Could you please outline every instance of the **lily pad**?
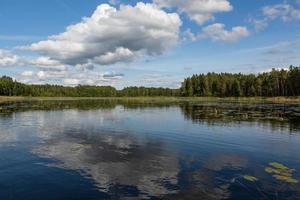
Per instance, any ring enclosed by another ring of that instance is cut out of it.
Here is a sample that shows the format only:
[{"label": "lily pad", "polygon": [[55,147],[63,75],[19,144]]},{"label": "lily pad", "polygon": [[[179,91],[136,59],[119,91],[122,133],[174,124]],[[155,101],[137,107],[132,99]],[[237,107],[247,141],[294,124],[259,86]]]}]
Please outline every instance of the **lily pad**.
[{"label": "lily pad", "polygon": [[289,176],[278,175],[274,175],[272,176],[278,180],[283,181],[290,183],[296,183],[300,182],[296,179]]},{"label": "lily pad", "polygon": [[299,181],[298,180],[291,177],[289,177],[286,181],[286,182],[291,183],[299,183]]},{"label": "lily pad", "polygon": [[280,174],[280,171],[271,167],[266,167],[265,170],[267,173],[271,173]]},{"label": "lily pad", "polygon": [[258,178],[257,178],[253,176],[248,175],[244,175],[243,178],[248,181],[253,182],[258,181]]},{"label": "lily pad", "polygon": [[280,163],[276,162],[273,162],[269,163],[269,165],[277,169],[283,170],[287,170],[290,169],[286,166]]},{"label": "lily pad", "polygon": [[268,167],[265,168],[265,171],[270,174],[273,174],[273,176],[276,180],[283,181],[289,183],[297,183],[300,182],[296,179],[292,177],[295,170],[296,169],[291,169],[288,167],[280,163],[276,162],[271,162]]}]

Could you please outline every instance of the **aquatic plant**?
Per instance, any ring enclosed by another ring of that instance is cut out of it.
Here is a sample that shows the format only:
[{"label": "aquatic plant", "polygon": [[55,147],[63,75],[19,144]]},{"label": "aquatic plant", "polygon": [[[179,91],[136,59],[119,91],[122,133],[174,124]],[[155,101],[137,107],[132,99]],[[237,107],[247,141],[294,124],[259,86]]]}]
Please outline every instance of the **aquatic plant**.
[{"label": "aquatic plant", "polygon": [[244,175],[243,178],[248,181],[253,182],[258,181],[258,178],[255,177],[250,175]]},{"label": "aquatic plant", "polygon": [[300,181],[293,177],[293,174],[296,170],[289,167],[283,164],[276,162],[270,162],[264,169],[268,174],[272,175],[272,177],[278,181],[276,184],[270,186],[268,192],[265,188],[265,183],[263,179],[261,180],[258,178],[254,176],[246,174],[247,175],[240,175],[237,177],[232,178],[230,182],[232,183],[236,183],[242,187],[250,193],[252,193],[251,187],[252,188],[257,191],[257,192],[261,198],[266,199],[270,199],[271,194],[275,199],[279,199],[279,196],[283,193],[289,188],[291,188],[294,186],[291,184],[296,184]]},{"label": "aquatic plant", "polygon": [[282,181],[288,183],[298,183],[299,181],[293,177],[293,172],[295,172],[295,169],[292,169],[280,163],[276,162],[271,162],[268,167],[265,168],[265,172],[272,174],[272,177],[279,181]]}]

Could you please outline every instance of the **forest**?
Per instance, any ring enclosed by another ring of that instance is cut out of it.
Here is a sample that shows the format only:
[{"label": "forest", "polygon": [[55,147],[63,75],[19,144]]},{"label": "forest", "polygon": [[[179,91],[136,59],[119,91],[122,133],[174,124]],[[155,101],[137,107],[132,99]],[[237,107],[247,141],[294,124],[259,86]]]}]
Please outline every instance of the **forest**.
[{"label": "forest", "polygon": [[188,97],[199,96],[226,97],[243,97],[264,96],[268,97],[279,96],[300,96],[300,67],[290,66],[288,70],[280,69],[282,70],[271,69],[273,71],[256,74],[211,73],[194,75],[185,79],[182,83],[182,87],[177,89],[163,88],[131,87],[127,87],[121,90],[117,90],[116,88],[109,86],[99,86],[79,85],[75,87],[71,87],[56,85],[30,85],[21,83],[6,76],[2,76],[0,79],[0,96],[21,96],[44,97],[126,97],[149,96],[184,96]]},{"label": "forest", "polygon": [[256,74],[247,74],[249,75],[238,73],[239,74],[223,73],[211,73],[195,75],[191,77],[186,78],[182,84],[180,94],[183,96],[206,96],[229,97],[241,97],[266,96],[270,97],[277,96],[300,96],[300,67],[290,66],[288,70],[281,69],[281,70],[272,69],[270,72],[266,72],[255,75]]},{"label": "forest", "polygon": [[99,86],[79,85],[75,87],[70,87],[58,85],[29,85],[18,82],[12,79],[11,77],[4,76],[0,78],[0,96],[20,96],[43,97],[120,97],[125,96],[129,97],[142,96],[179,96],[179,89],[159,88],[133,87],[128,87],[121,90],[117,90],[116,88],[109,86]]}]

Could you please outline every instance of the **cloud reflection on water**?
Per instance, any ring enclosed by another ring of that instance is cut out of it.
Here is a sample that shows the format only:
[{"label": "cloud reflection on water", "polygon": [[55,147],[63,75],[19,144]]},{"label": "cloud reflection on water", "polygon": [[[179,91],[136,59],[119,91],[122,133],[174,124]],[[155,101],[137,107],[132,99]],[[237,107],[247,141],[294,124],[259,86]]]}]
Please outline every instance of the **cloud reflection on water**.
[{"label": "cloud reflection on water", "polygon": [[144,138],[139,138],[127,133],[108,133],[88,134],[83,130],[77,133],[67,132],[60,133],[58,137],[54,136],[45,140],[32,151],[41,157],[48,157],[59,161],[51,166],[67,169],[76,170],[86,177],[91,178],[96,184],[101,191],[109,192],[110,187],[114,185],[136,186],[141,195],[160,196],[167,194],[177,192],[173,189],[168,189],[168,185],[177,185],[177,176],[179,172],[178,162],[175,153],[167,151],[162,142],[151,140]]}]

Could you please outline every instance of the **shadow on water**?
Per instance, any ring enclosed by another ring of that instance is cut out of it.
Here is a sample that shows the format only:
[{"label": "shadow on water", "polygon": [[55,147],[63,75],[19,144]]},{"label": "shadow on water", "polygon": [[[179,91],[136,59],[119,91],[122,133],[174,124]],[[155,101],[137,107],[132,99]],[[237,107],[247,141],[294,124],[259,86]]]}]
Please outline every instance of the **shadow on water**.
[{"label": "shadow on water", "polygon": [[[200,104],[178,103],[154,103],[113,100],[82,100],[78,101],[47,101],[8,103],[1,105],[0,124],[2,128],[0,135],[0,199],[145,199],[250,199],[300,199],[299,174],[300,165],[299,154],[300,150],[299,125],[299,105],[265,104],[240,104],[204,102]],[[295,133],[297,134],[273,134],[273,132]],[[227,131],[227,135],[219,134]]]}]

